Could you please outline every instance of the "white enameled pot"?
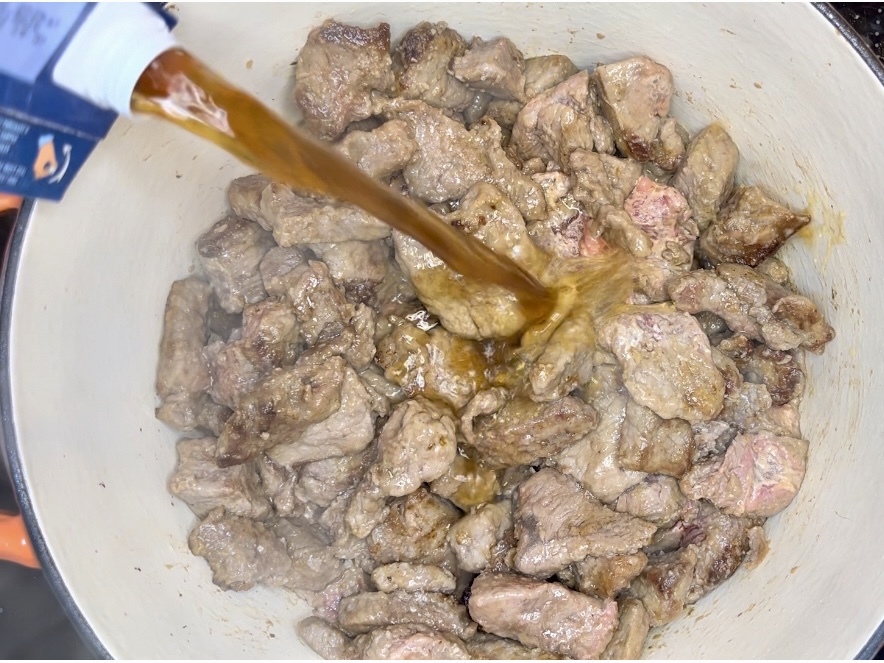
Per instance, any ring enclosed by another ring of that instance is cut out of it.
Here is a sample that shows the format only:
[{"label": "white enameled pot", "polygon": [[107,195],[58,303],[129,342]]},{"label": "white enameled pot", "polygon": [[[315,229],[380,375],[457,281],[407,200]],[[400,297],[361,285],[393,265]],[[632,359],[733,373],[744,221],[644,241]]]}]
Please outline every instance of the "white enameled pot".
[{"label": "white enameled pot", "polygon": [[[389,21],[395,38],[420,20],[444,20],[467,37],[507,35],[529,56],[561,51],[583,67],[644,53],[670,67],[677,86],[671,112],[693,132],[714,120],[722,121],[741,149],[740,180],[763,185],[797,208],[810,208],[814,231],[791,243],[784,254],[802,291],[818,303],[838,333],[823,357],[811,356],[802,428],[811,445],[807,480],[793,505],[766,525],[772,549],[757,570],[739,573],[678,621],[652,635],[648,655],[657,658],[841,658],[874,653],[884,612],[884,418],[878,410],[884,390],[884,281],[884,71],[828,8],[802,4],[177,4],[179,40],[194,54],[277,109],[290,115],[291,64],[310,28],[329,16],[364,26]],[[165,491],[177,435],[154,419],[154,381],[164,302],[170,283],[194,268],[194,239],[224,213],[228,181],[248,171],[221,150],[157,122],[120,120],[92,157],[62,203],[26,204],[9,253],[3,290],[0,387],[6,454],[32,541],[60,598],[99,654],[127,658],[315,657],[297,638],[293,624],[308,611],[294,596],[282,591],[223,592],[213,585],[206,562],[191,555],[185,541],[195,516]]]}]

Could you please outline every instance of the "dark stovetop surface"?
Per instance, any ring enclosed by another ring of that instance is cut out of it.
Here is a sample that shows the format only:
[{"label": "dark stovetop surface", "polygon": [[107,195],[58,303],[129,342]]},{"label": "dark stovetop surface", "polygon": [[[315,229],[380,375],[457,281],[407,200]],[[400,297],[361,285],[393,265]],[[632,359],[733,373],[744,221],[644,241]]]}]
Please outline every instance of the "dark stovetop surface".
[{"label": "dark stovetop surface", "polygon": [[[0,561],[0,659],[85,659],[94,657],[93,652],[81,640],[70,624],[41,573]],[[884,3],[833,3],[834,7],[848,20],[872,48],[876,55],[884,61]],[[11,512],[17,509],[7,480],[0,465],[0,512]],[[0,211],[0,248],[8,237],[12,219]],[[876,658],[884,660],[884,648]]]}]

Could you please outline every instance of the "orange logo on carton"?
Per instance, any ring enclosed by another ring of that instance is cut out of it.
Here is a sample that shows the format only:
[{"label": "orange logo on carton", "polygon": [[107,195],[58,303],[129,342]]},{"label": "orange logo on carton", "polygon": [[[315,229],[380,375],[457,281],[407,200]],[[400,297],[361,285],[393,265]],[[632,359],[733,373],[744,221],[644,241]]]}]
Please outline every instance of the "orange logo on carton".
[{"label": "orange logo on carton", "polygon": [[51,134],[46,134],[39,137],[38,142],[38,151],[33,166],[35,180],[39,180],[53,175],[58,170],[58,164],[54,142],[54,136]]}]

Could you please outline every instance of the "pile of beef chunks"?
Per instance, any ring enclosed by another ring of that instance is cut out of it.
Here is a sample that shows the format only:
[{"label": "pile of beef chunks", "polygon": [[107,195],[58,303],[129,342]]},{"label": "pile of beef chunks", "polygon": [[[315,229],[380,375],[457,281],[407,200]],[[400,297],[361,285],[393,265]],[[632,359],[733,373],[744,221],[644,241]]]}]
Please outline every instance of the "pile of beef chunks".
[{"label": "pile of beef chunks", "polygon": [[516,330],[524,322],[501,291],[460,291],[460,280],[423,247],[348,204],[306,195],[255,174],[229,186],[230,213],[198,240],[202,273],[174,283],[168,297],[158,374],[159,419],[185,433],[169,488],[201,519],[189,536],[191,551],[207,560],[216,584],[225,589],[284,588],[303,596],[315,612],[298,626],[302,639],[327,658],[636,658],[651,627],[670,622],[766,548],[761,523],[790,504],[804,477],[807,443],[800,435],[797,406],[803,390],[802,351],[820,352],[834,334],[812,302],[796,293],[775,251],[810,218],[783,207],[757,187],[733,185],[739,152],[724,128],[714,123],[691,138],[668,113],[673,77],[664,66],[642,56],[582,71],[563,55],[527,58],[506,38],[467,41],[443,23],[418,25],[405,35],[391,55],[389,26],[364,29],[329,21],[312,31],[297,60],[295,96],[307,127],[370,175],[430,207],[446,220],[527,265],[541,250],[556,261],[579,261],[617,247],[633,256],[636,274],[632,303],[644,305],[602,323],[596,348],[581,347],[566,330],[526,365],[524,385],[512,390],[487,386],[482,339]]}]

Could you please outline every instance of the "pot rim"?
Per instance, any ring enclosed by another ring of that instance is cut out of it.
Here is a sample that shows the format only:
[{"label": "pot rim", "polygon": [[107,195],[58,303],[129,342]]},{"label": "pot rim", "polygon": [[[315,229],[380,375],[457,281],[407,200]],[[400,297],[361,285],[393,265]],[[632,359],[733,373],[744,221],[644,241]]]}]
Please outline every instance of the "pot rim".
[{"label": "pot rim", "polygon": [[[14,492],[34,549],[51,588],[81,637],[98,658],[109,660],[113,658],[103,644],[75,601],[50,553],[37,519],[24,474],[12,412],[12,385],[9,367],[11,322],[16,283],[26,231],[34,211],[35,203],[34,199],[26,199],[23,203],[5,254],[0,279],[0,420],[0,451],[11,479]],[[833,25],[871,70],[884,87],[884,64],[854,29],[830,3],[812,2],[813,6]],[[884,644],[884,620],[854,658],[860,660],[872,660]]]}]

